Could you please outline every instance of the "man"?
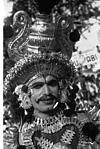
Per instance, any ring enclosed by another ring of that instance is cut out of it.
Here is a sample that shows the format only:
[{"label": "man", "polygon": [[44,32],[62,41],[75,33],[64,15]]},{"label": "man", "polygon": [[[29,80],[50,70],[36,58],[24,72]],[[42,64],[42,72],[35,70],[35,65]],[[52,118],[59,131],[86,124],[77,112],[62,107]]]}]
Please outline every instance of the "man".
[{"label": "man", "polygon": [[[47,53],[39,54],[28,55],[16,63],[16,64],[9,72],[5,79],[4,84],[4,92],[7,99],[12,105],[13,117],[13,121],[11,125],[5,130],[4,135],[4,149],[8,148],[11,149],[18,149],[22,148],[29,149],[83,149],[89,149],[89,146],[94,146],[91,145],[89,140],[91,135],[88,136],[87,131],[91,128],[87,125],[92,126],[93,130],[97,133],[96,126],[91,124],[88,116],[82,117],[74,112],[74,110],[71,111],[71,106],[68,106],[68,97],[70,93],[69,87],[73,82],[75,78],[75,71],[73,65],[67,59],[63,54]],[[15,101],[15,107],[13,106]],[[97,149],[97,144],[95,148]]]},{"label": "man", "polygon": [[[90,142],[90,138],[95,140],[98,131],[95,125],[92,125],[90,115],[84,116],[75,112],[75,101],[76,93],[78,89],[74,82],[76,82],[75,69],[73,65],[70,61],[74,48],[75,42],[79,40],[79,34],[75,33],[74,27],[73,20],[70,16],[56,16],[54,23],[52,16],[48,14],[41,13],[31,14],[36,16],[33,22],[31,17],[22,10],[15,13],[13,19],[13,26],[15,33],[11,39],[8,46],[8,53],[10,58],[14,60],[16,63],[14,67],[12,67],[6,76],[4,82],[4,98],[5,102],[9,104],[10,111],[7,111],[10,118],[5,123],[6,127],[4,131],[4,149],[69,149],[84,149],[89,148]],[[95,131],[95,135],[91,138],[91,134],[87,133],[87,129],[91,133],[91,125]],[[15,61],[20,60],[17,62]]]}]

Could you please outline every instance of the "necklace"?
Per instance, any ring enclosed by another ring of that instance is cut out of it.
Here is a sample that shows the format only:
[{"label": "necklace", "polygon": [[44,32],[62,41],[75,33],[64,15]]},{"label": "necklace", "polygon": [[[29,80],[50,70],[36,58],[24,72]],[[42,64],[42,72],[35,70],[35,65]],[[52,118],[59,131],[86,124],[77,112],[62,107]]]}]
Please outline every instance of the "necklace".
[{"label": "necklace", "polygon": [[62,111],[60,110],[61,111],[56,114],[52,116],[50,116],[46,118],[42,118],[35,116],[33,122],[35,125],[35,126],[39,126],[42,128],[40,129],[45,129],[47,127],[56,123],[60,122],[60,119],[58,119],[64,116]]},{"label": "necklace", "polygon": [[[48,136],[53,136],[57,134],[63,130],[65,131],[61,134],[60,139],[59,141],[65,143],[69,143],[70,146],[73,139],[74,135],[78,133],[79,135],[79,139],[77,149],[82,145],[83,146],[87,146],[87,142],[85,145],[86,140],[85,142],[84,137],[82,133],[81,132],[83,124],[75,117],[66,117],[61,110],[60,112],[53,116],[51,116],[45,119],[40,118],[35,116],[32,123],[28,124],[27,122],[26,131],[24,125],[23,127],[23,131],[22,133],[24,145],[29,149],[29,145],[32,149],[36,148],[34,146],[34,142],[36,139],[37,145],[39,145],[42,149],[46,149],[47,143],[48,145],[47,149],[56,149],[56,147],[54,148],[55,145],[58,145],[53,142],[54,141],[49,140],[45,137]],[[74,128],[77,129],[78,132],[74,131]],[[32,142],[32,137],[34,138]],[[27,140],[26,142],[26,138],[27,136]],[[24,131],[25,133],[25,134],[23,133]]]},{"label": "necklace", "polygon": [[45,118],[44,119],[36,116],[34,118],[31,125],[32,127],[36,127],[42,131],[42,132],[52,134],[50,133],[54,133],[60,130],[60,128],[61,130],[63,126],[72,124],[76,125],[79,130],[81,131],[82,127],[83,127],[83,123],[80,122],[77,118],[78,117],[66,117],[63,112],[64,111],[59,110],[61,111],[56,114],[56,115]]}]

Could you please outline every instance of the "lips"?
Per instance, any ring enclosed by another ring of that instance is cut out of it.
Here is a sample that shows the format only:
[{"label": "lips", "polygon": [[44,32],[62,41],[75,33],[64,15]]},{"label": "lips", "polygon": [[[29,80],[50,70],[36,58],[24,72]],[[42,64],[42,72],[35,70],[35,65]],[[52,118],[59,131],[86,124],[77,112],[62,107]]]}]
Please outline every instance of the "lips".
[{"label": "lips", "polygon": [[52,104],[55,98],[54,99],[54,95],[53,97],[49,96],[43,96],[37,100],[37,103],[42,102],[45,104]]},{"label": "lips", "polygon": [[53,104],[54,101],[57,100],[55,96],[51,94],[47,95],[45,93],[42,97],[38,98],[36,102],[38,103],[41,102],[45,104]]},{"label": "lips", "polygon": [[43,102],[45,104],[52,104],[54,100],[50,98],[46,100],[42,100],[41,102]]}]

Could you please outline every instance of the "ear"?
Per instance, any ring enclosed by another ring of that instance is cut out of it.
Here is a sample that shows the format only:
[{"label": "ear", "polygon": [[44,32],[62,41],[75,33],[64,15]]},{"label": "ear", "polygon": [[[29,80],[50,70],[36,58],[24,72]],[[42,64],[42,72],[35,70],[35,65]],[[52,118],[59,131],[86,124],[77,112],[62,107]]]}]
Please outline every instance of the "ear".
[{"label": "ear", "polygon": [[60,91],[61,97],[60,102],[63,103],[67,103],[68,99],[68,92],[67,88],[65,88],[61,89],[61,93]]},{"label": "ear", "polygon": [[69,85],[68,81],[67,81],[64,79],[63,79],[59,81],[59,86],[61,90],[68,87],[68,83]]}]

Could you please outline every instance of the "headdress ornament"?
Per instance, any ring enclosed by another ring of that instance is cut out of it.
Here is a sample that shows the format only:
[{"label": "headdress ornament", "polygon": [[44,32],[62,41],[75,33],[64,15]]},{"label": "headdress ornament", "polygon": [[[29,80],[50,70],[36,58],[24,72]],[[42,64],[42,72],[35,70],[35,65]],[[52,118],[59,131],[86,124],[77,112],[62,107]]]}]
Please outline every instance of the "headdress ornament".
[{"label": "headdress ornament", "polygon": [[14,92],[15,88],[19,85],[23,85],[30,80],[33,76],[38,75],[36,76],[43,75],[51,75],[55,76],[58,80],[63,80],[70,81],[70,82],[74,79],[75,75],[75,70],[73,64],[69,61],[72,55],[73,48],[75,43],[70,39],[70,34],[73,30],[73,19],[69,16],[57,16],[54,21],[53,21],[51,16],[46,14],[36,13],[35,18],[31,17],[31,19],[26,12],[21,10],[15,13],[13,19],[13,24],[14,34],[12,38],[10,39],[8,47],[8,51],[10,58],[14,60],[16,63],[14,67],[12,67],[6,76],[4,82],[4,91],[5,95],[11,97]]},{"label": "headdress ornament", "polygon": [[16,61],[23,57],[24,54],[29,53],[34,54],[32,53],[45,52],[61,52],[67,56],[67,59],[70,59],[72,55],[72,53],[74,46],[75,43],[70,39],[70,33],[72,32],[73,28],[73,19],[69,16],[59,16],[55,18],[55,21],[53,21],[51,16],[43,14],[38,14],[38,12],[35,16],[35,18],[30,18],[26,12],[24,11],[19,11],[15,13],[13,19],[13,26],[14,34],[10,41],[8,45],[8,53],[12,60]]}]

